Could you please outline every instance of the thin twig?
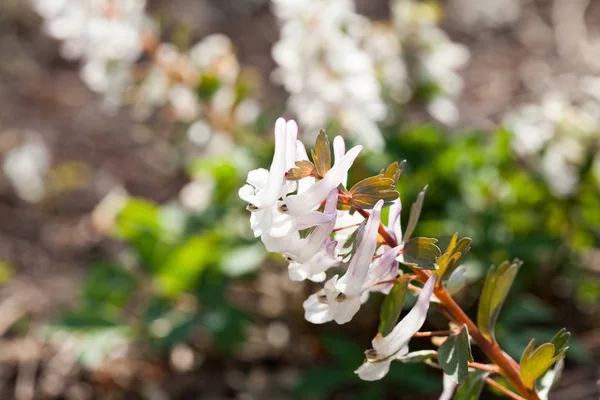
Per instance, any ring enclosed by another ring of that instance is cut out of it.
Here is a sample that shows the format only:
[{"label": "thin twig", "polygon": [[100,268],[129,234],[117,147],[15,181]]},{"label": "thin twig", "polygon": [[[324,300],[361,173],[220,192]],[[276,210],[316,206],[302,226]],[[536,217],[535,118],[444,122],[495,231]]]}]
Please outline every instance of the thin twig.
[{"label": "thin twig", "polygon": [[486,371],[497,374],[501,372],[498,366],[493,364],[486,364],[475,362],[471,362],[467,365],[470,367]]},{"label": "thin twig", "polygon": [[485,380],[486,383],[491,386],[502,392],[502,393],[515,400],[526,400],[526,399],[506,388],[498,383],[494,380],[488,377]]},{"label": "thin twig", "polygon": [[436,331],[418,332],[413,335],[413,337],[422,337],[441,336],[448,336],[454,333],[450,330],[443,330],[441,331]]}]

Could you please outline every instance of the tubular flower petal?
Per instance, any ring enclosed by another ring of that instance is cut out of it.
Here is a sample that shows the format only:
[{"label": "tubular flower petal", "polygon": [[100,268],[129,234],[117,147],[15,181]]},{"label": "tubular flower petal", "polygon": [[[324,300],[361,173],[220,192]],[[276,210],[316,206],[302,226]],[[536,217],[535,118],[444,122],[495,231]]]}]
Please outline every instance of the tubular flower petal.
[{"label": "tubular flower petal", "polygon": [[435,285],[437,279],[437,275],[432,275],[425,284],[421,292],[415,305],[407,315],[396,325],[390,334],[385,337],[379,334],[373,339],[372,344],[373,348],[365,352],[366,356],[365,362],[355,371],[362,380],[378,380],[384,377],[389,370],[390,365],[393,360],[408,353],[408,344],[413,335],[419,331],[425,321],[431,298]]}]

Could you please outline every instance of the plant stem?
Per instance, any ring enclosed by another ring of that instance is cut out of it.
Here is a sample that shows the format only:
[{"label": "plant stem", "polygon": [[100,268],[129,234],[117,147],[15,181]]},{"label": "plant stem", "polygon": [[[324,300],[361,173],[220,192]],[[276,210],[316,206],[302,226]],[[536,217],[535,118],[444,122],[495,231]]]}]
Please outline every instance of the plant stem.
[{"label": "plant stem", "polygon": [[[449,313],[458,323],[466,325],[471,336],[490,360],[498,366],[500,374],[506,378],[526,400],[540,400],[536,392],[527,388],[522,381],[520,376],[518,364],[500,348],[497,342],[491,342],[483,335],[479,329],[447,292],[443,285],[435,288],[434,293],[444,307]],[[398,246],[396,240],[392,237],[381,222],[378,231],[379,235],[384,239],[389,246],[394,247]],[[414,268],[413,271],[420,282],[425,283],[431,275],[431,271]],[[368,218],[370,214],[365,210],[358,207],[354,207],[364,218]]]},{"label": "plant stem", "polygon": [[422,332],[418,332],[413,335],[413,337],[422,337],[441,336],[448,336],[452,334],[452,330],[444,330],[442,331],[434,331]]},{"label": "plant stem", "polygon": [[488,377],[485,380],[486,383],[500,391],[512,399],[517,400],[527,400],[522,397],[506,388],[498,383],[494,380]]}]

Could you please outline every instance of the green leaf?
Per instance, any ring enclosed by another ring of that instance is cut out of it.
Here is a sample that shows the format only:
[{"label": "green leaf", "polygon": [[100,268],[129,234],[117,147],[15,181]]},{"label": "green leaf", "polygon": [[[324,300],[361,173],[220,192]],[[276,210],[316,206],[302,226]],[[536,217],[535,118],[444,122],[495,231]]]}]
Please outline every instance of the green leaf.
[{"label": "green leaf", "polygon": [[411,237],[418,222],[422,208],[425,194],[427,190],[427,185],[418,195],[417,199],[411,207],[408,225],[404,236],[404,241],[407,242]]},{"label": "green leaf", "polygon": [[395,189],[395,184],[393,179],[384,177],[384,174],[378,175],[364,179],[356,184],[350,189],[349,194],[352,196],[350,200],[351,205],[365,209],[373,208],[380,199],[383,199],[386,205],[390,204],[399,197],[399,193]]},{"label": "green leaf", "polygon": [[469,336],[467,327],[464,324],[458,335],[449,336],[439,348],[438,351],[438,360],[445,373],[449,376],[451,380],[458,384],[462,384],[466,381],[468,372],[468,363],[473,360],[471,353]]},{"label": "green leaf", "polygon": [[382,170],[380,174],[381,174],[386,178],[392,179],[394,182],[394,187],[397,185],[398,181],[402,174],[407,160],[403,160],[400,164],[397,162],[392,163],[386,170]]},{"label": "green leaf", "polygon": [[571,336],[570,332],[567,331],[566,328],[562,328],[553,338],[551,341],[555,348],[555,356],[567,350],[568,348],[568,343]]},{"label": "green leaf", "polygon": [[356,251],[358,244],[362,237],[367,220],[365,218],[348,238],[342,247],[342,250],[340,255],[345,262],[352,257]]},{"label": "green leaf", "polygon": [[316,176],[317,172],[315,167],[310,161],[306,160],[302,160],[295,163],[296,167],[292,168],[286,173],[285,177],[287,180],[296,181],[306,177],[312,176]]},{"label": "green leaf", "polygon": [[458,387],[453,397],[453,400],[478,400],[481,393],[486,379],[490,373],[486,371],[478,370],[474,370],[469,373],[466,380],[463,384]]},{"label": "green leaf", "polygon": [[331,167],[331,157],[330,144],[324,129],[321,129],[316,139],[315,146],[314,150],[311,150],[312,157],[317,173],[322,177],[324,177]]},{"label": "green leaf", "polygon": [[452,238],[444,254],[437,260],[436,264],[438,268],[437,272],[440,277],[437,283],[438,285],[442,285],[442,280],[453,272],[457,265],[461,257],[469,251],[472,239],[468,238],[464,238],[458,239],[458,233],[455,233]]},{"label": "green leaf", "polygon": [[516,275],[523,262],[515,259],[511,264],[507,261],[497,267],[492,266],[489,271],[483,289],[479,304],[477,320],[482,333],[490,340],[495,340],[494,333],[495,325],[501,309]]},{"label": "green leaf", "polygon": [[410,278],[401,278],[394,286],[390,292],[385,298],[381,306],[380,313],[380,321],[378,330],[383,336],[387,336],[393,329],[401,313],[404,302],[404,300]]},{"label": "green leaf", "polygon": [[[521,378],[525,386],[530,389],[533,389],[535,384],[536,379],[543,375],[555,362],[562,358],[567,349],[564,345],[567,343],[563,342],[563,349],[559,352],[555,352],[555,346],[551,343],[544,343],[534,350],[535,346],[535,339],[532,339],[524,351],[521,358],[520,365],[520,372]],[[564,336],[560,331],[560,335]]]},{"label": "green leaf", "polygon": [[396,359],[402,362],[407,363],[422,362],[430,359],[436,356],[437,352],[434,350],[422,350],[420,351],[411,352],[403,356]]},{"label": "green leaf", "polygon": [[405,242],[403,253],[404,259],[403,263],[412,267],[424,269],[435,270],[436,268],[436,261],[441,254],[441,250],[435,245],[437,239],[420,237],[411,239]]},{"label": "green leaf", "polygon": [[219,238],[215,235],[208,234],[206,235],[192,237],[172,252],[166,261],[161,265],[156,277],[157,282],[162,293],[168,296],[175,296],[186,290],[193,288],[198,279],[209,266],[217,264],[221,256],[220,252],[218,249]]}]

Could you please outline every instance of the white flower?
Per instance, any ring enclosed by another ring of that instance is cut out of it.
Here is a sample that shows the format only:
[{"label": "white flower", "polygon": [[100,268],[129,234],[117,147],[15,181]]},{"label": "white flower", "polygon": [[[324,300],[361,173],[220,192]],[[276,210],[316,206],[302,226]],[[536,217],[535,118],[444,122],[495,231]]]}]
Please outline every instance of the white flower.
[{"label": "white flower", "polygon": [[332,190],[347,179],[348,172],[356,158],[362,149],[362,146],[355,146],[342,156],[341,160],[336,160],[333,166],[322,179],[312,185],[304,191],[295,195],[285,196],[283,200],[287,206],[290,215],[299,216],[315,210],[327,195]]},{"label": "white flower", "polygon": [[397,278],[399,270],[398,266],[398,262],[396,259],[398,253],[403,247],[402,245],[389,249],[378,258],[371,266],[369,270],[368,280],[365,285],[365,289],[376,292],[380,292],[388,295],[395,283],[378,284],[379,282],[390,281]]},{"label": "white flower", "polygon": [[271,252],[280,252],[286,259],[289,263],[289,271],[290,279],[299,281],[307,279],[317,282],[325,280],[325,271],[339,263],[339,259],[335,254],[335,250],[336,242],[332,241],[330,237],[335,221],[338,191],[335,189],[330,192],[325,205],[324,215],[329,218],[329,222],[318,225],[310,232],[306,238],[301,238],[299,232],[295,231],[284,237],[274,237],[263,234],[261,238],[267,250]]},{"label": "white flower", "polygon": [[368,147],[381,149],[383,142],[377,123],[385,118],[387,110],[380,95],[380,87],[371,57],[361,47],[361,40],[369,29],[370,21],[355,12],[353,0],[308,0],[300,2],[293,0],[273,0],[274,11],[281,23],[280,40],[273,46],[272,55],[279,67],[273,76],[290,94],[287,107],[297,114],[300,124],[312,131],[326,124],[330,119],[335,118],[340,122],[345,130],[359,137]]},{"label": "white flower", "polygon": [[407,354],[408,352],[408,344],[413,335],[419,331],[425,321],[429,307],[430,301],[435,285],[437,279],[437,275],[432,275],[427,281],[418,297],[417,302],[411,310],[394,328],[390,334],[384,337],[379,333],[372,341],[373,348],[365,352],[366,358],[365,362],[355,371],[362,380],[372,381],[382,379],[388,372],[392,361]]},{"label": "white flower", "polygon": [[275,129],[275,150],[270,170],[260,169],[250,171],[247,181],[248,183],[241,188],[238,193],[240,198],[248,203],[248,208],[251,212],[251,225],[256,237],[260,236],[271,227],[273,221],[277,216],[277,210],[274,206],[287,188],[284,181],[287,166],[289,166],[287,159],[291,152],[288,146],[293,146],[295,155],[296,144],[297,126],[294,121],[290,121],[286,122],[283,118],[279,118],[276,122]]},{"label": "white flower", "polygon": [[381,199],[373,209],[368,219],[361,238],[357,239],[359,241],[357,249],[351,260],[346,273],[338,281],[338,274],[328,280],[322,290],[310,296],[303,304],[305,311],[305,318],[310,322],[319,324],[333,320],[339,324],[349,322],[359,309],[361,304],[361,298],[366,290],[364,287],[369,273],[369,268],[374,253],[377,247],[378,230],[380,222],[380,214],[383,203]]}]

